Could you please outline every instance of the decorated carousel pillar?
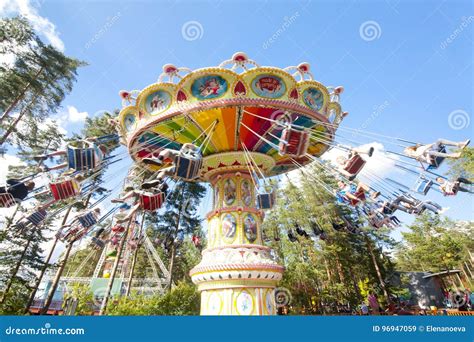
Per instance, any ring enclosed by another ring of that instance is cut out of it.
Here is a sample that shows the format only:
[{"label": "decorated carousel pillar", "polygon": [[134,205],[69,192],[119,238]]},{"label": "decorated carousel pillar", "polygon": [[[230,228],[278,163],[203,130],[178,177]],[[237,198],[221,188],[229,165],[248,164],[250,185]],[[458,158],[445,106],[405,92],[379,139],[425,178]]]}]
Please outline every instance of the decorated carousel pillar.
[{"label": "decorated carousel pillar", "polygon": [[[263,211],[256,208],[256,190],[249,172],[245,165],[243,153],[224,153],[206,158],[206,164],[220,166],[205,175],[214,189],[214,201],[213,210],[207,215],[208,223],[208,244],[202,255],[202,260],[190,273],[193,281],[201,293],[201,315],[271,315],[276,314],[274,290],[282,276],[284,268],[277,263],[271,249],[263,245],[261,225],[264,217]],[[254,158],[263,166],[270,168],[274,165],[273,159],[262,154],[255,154]]]}]

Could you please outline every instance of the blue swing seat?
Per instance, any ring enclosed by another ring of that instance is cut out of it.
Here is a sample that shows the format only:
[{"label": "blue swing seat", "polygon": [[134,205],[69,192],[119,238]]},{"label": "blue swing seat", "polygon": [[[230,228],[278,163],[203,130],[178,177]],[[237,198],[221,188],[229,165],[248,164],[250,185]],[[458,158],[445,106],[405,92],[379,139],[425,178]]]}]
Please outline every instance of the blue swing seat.
[{"label": "blue swing seat", "polygon": [[413,190],[420,194],[426,195],[431,188],[434,182],[422,176],[420,176],[416,182]]},{"label": "blue swing seat", "polygon": [[97,222],[97,220],[93,213],[89,213],[83,215],[77,218],[80,224],[83,228],[89,228],[96,224]]},{"label": "blue swing seat", "polygon": [[189,157],[185,155],[180,154],[180,155],[176,157],[175,166],[175,177],[182,178],[186,180],[192,180],[196,179],[199,175],[200,170],[202,166],[202,158]]},{"label": "blue swing seat", "polygon": [[[92,147],[88,146],[77,147],[69,146],[67,148],[67,153],[68,167],[77,171],[85,171],[97,168],[103,160],[103,154],[98,145],[94,144]],[[83,143],[84,145],[87,143]]]},{"label": "blue swing seat", "polygon": [[275,196],[273,191],[269,193],[265,193],[259,194],[257,196],[257,202],[258,208],[264,210],[273,208],[273,207],[275,203]]},{"label": "blue swing seat", "polygon": [[[430,163],[427,168],[427,170],[431,170],[436,169],[441,165],[445,158],[445,157],[438,156],[436,157],[432,157],[430,161]],[[446,153],[446,147],[443,145],[439,145],[438,148],[434,149],[435,151],[443,153]]]}]

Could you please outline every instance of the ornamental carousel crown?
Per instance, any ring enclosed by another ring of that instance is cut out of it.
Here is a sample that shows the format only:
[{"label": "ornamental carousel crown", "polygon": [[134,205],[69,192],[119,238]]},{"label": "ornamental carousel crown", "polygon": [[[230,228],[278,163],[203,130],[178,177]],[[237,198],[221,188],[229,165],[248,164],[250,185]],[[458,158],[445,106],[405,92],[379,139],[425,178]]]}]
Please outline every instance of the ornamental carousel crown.
[{"label": "ornamental carousel crown", "polygon": [[145,164],[144,159],[155,157],[164,149],[179,150],[185,144],[197,145],[203,158],[199,170],[195,170],[195,179],[208,180],[216,173],[244,167],[251,162],[257,166],[265,176],[280,174],[306,164],[326,151],[337,127],[347,113],[342,113],[339,100],[343,87],[327,87],[314,80],[308,62],[282,69],[275,67],[263,67],[247,57],[246,53],[238,52],[218,66],[193,70],[168,64],[164,66],[158,81],[142,90],[120,91],[123,107],[119,116],[119,128],[123,143],[127,146],[134,161],[153,171],[163,169],[167,164],[165,159],[163,165]]}]

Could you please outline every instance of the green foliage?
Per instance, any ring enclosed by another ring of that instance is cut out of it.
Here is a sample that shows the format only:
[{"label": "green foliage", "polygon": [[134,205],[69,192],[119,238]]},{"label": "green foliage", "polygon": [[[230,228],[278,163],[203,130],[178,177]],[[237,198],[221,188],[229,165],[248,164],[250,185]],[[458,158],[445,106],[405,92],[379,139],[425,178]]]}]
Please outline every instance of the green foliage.
[{"label": "green foliage", "polygon": [[64,303],[69,299],[77,300],[77,305],[74,315],[93,315],[95,307],[93,295],[88,284],[77,283],[73,283],[70,288],[68,292],[64,296]]},{"label": "green foliage", "polygon": [[23,315],[25,308],[25,304],[29,297],[29,288],[27,283],[21,278],[15,278],[11,288],[7,295],[4,303],[0,307],[0,315]]},{"label": "green foliage", "polygon": [[459,229],[457,225],[449,219],[428,214],[418,217],[410,227],[410,231],[402,233],[405,242],[397,248],[396,258],[398,268],[402,271],[424,271],[437,272],[449,269],[457,268],[468,258],[467,251],[472,248],[473,242],[473,232],[472,228],[465,231]]},{"label": "green foliage", "polygon": [[457,159],[448,159],[451,166],[449,173],[452,177],[457,177],[461,176],[465,178],[472,179],[474,178],[474,147],[467,147],[463,149],[461,157]]},{"label": "green foliage", "polygon": [[199,315],[199,296],[194,285],[180,281],[171,291],[163,295],[147,296],[133,292],[130,297],[121,297],[111,301],[107,311],[108,315],[180,315]]}]

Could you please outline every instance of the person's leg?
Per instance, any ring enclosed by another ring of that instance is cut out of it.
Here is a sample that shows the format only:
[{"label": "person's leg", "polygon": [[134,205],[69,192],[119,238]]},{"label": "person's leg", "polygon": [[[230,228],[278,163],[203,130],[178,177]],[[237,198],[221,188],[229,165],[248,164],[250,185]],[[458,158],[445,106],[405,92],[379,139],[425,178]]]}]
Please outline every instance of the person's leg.
[{"label": "person's leg", "polygon": [[134,196],[135,196],[136,192],[135,190],[131,190],[123,196],[117,199],[114,199],[110,201],[113,203],[124,202],[125,200],[130,198]]},{"label": "person's leg", "polygon": [[155,188],[156,187],[160,185],[163,181],[161,178],[157,178],[157,179],[149,181],[142,183],[141,188],[146,190],[147,189]]},{"label": "person's leg", "polygon": [[436,144],[440,144],[450,146],[456,146],[462,148],[468,145],[470,141],[471,140],[467,140],[462,142],[456,142],[450,141],[446,139],[438,139],[436,142]]},{"label": "person's leg", "polygon": [[47,154],[34,156],[33,159],[36,161],[46,160],[46,159],[57,156],[62,156],[67,154],[67,152],[63,150],[58,150],[60,151],[55,151]]},{"label": "person's leg", "polygon": [[427,155],[437,157],[454,158],[458,158],[461,156],[461,152],[457,152],[449,153],[434,151],[427,151],[426,154],[429,154]]},{"label": "person's leg", "polygon": [[119,220],[117,220],[117,223],[124,223],[130,220],[135,213],[139,210],[140,206],[140,204],[136,204],[133,208],[131,208],[127,215],[123,218]]},{"label": "person's leg", "polygon": [[426,204],[438,209],[438,210],[442,210],[443,209],[442,206],[435,202],[429,201],[425,201],[425,205]]},{"label": "person's leg", "polygon": [[471,185],[472,183],[473,185],[473,182],[467,179],[462,177],[458,177],[456,180],[457,182]]},{"label": "person's leg", "polygon": [[68,167],[68,163],[62,163],[64,164],[60,164],[55,166],[49,167],[45,167],[45,170],[48,171],[57,170],[62,169]]}]

